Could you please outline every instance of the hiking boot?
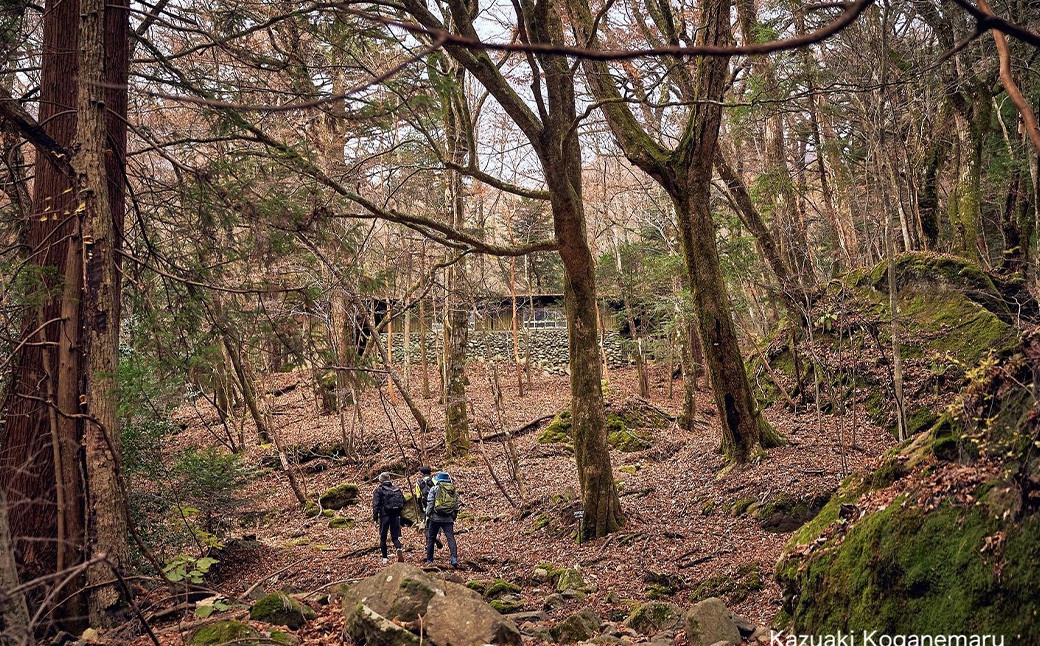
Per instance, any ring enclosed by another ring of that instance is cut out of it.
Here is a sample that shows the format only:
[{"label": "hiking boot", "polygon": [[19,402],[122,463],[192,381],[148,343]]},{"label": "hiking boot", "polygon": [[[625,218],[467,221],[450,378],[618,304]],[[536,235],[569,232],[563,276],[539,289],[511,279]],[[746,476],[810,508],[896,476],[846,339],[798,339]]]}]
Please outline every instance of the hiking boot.
[{"label": "hiking boot", "polygon": [[402,548],[397,548],[395,551],[397,560],[399,563],[403,563],[405,560],[403,550]]},{"label": "hiking boot", "polygon": [[451,558],[450,560],[450,564],[452,568],[458,569],[459,567],[459,562],[457,558]]},{"label": "hiking boot", "polygon": [[387,557],[383,557],[381,560],[382,565],[387,565],[388,563],[389,562]]}]

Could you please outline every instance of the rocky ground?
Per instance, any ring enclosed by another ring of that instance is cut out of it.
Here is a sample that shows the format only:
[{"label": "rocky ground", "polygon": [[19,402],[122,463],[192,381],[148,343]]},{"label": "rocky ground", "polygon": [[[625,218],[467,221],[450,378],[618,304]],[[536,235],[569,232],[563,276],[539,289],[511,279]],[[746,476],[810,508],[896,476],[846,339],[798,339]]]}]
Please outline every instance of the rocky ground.
[{"label": "rocky ground", "polygon": [[[727,470],[716,450],[720,429],[708,391],[699,393],[697,431],[689,435],[674,424],[650,430],[650,448],[633,452],[611,451],[627,521],[620,533],[579,544],[572,538],[577,481],[574,461],[566,444],[538,442],[551,416],[567,405],[567,378],[536,373],[531,390],[519,397],[515,374],[509,366],[497,366],[505,405],[500,417],[493,407],[494,367],[476,361],[470,371],[470,394],[480,436],[544,420],[515,438],[519,462],[519,490],[509,483],[502,437],[475,446],[469,459],[448,463],[438,461],[438,436],[421,437],[402,403],[370,391],[363,402],[363,425],[357,432],[362,455],[313,457],[337,443],[343,434],[338,415],[319,415],[305,371],[275,375],[265,385],[271,413],[283,444],[301,449],[299,475],[312,499],[341,484],[358,485],[358,495],[342,508],[308,516],[292,495],[270,447],[250,447],[247,461],[266,470],[252,482],[253,508],[241,515],[232,540],[213,554],[219,560],[205,584],[228,608],[200,620],[192,605],[162,616],[154,623],[161,643],[181,643],[201,625],[219,619],[244,619],[258,595],[285,590],[318,613],[299,629],[277,628],[307,644],[341,643],[344,618],[333,592],[375,573],[381,566],[368,503],[378,471],[403,470],[402,484],[410,483],[417,465],[424,462],[451,472],[466,504],[456,528],[463,568],[449,573],[461,583],[505,581],[509,589],[489,595],[503,611],[524,613],[525,641],[553,640],[552,629],[579,611],[588,611],[605,624],[594,631],[633,643],[654,637],[625,627],[624,620],[643,603],[657,600],[685,611],[704,599],[717,597],[752,626],[768,624],[779,609],[779,590],[770,575],[791,530],[822,504],[848,472],[872,468],[893,439],[885,430],[867,424],[855,430],[856,446],[849,446],[850,418],[768,409],[766,416],[789,440],[788,446],[770,451],[763,462]],[[178,419],[184,428],[169,452],[212,443],[215,414],[201,405],[181,408]],[[681,383],[674,382],[670,399],[666,374],[656,373],[650,405],[673,416],[681,402]],[[612,370],[607,395],[611,403],[629,401],[636,389],[633,370]],[[418,529],[405,528],[405,560],[420,563],[423,539]],[[169,609],[172,602],[157,590],[145,600],[143,611],[153,616]],[[442,422],[435,398],[418,400],[436,429]],[[581,585],[560,588],[559,570],[580,572]],[[669,629],[668,638],[686,639],[683,627]],[[271,625],[254,622],[254,629],[270,631]],[[447,554],[441,553],[437,564],[447,567]],[[418,392],[418,374],[411,373]]]}]

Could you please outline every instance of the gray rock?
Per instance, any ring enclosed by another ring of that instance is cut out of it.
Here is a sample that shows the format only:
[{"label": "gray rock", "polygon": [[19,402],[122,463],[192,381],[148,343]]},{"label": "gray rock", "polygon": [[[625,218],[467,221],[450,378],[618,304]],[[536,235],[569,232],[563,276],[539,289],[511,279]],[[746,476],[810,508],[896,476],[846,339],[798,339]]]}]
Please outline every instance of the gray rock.
[{"label": "gray rock", "polygon": [[552,594],[545,598],[543,604],[543,608],[550,611],[561,607],[566,603],[566,599],[561,594]]},{"label": "gray rock", "polygon": [[498,644],[518,646],[522,642],[520,633],[513,621],[503,616],[479,599],[456,593],[450,593],[445,595],[437,595],[429,603],[424,620],[426,634],[430,641],[438,646],[480,646],[484,644]]},{"label": "gray rock", "polygon": [[345,605],[346,620],[344,626],[344,635],[355,643],[371,646],[418,646],[420,637],[384,617],[370,608],[359,602],[354,602],[352,610],[347,614]]},{"label": "gray rock", "polygon": [[643,635],[653,635],[659,632],[676,628],[683,622],[682,610],[674,604],[662,602],[649,602],[638,605],[624,621],[624,625]]},{"label": "gray rock", "polygon": [[569,644],[587,641],[599,632],[600,620],[591,609],[586,608],[568,617],[558,624],[550,629],[550,634],[555,641],[562,644]]},{"label": "gray rock", "polygon": [[375,575],[363,580],[344,593],[343,604],[345,635],[354,642],[374,646],[412,646],[419,643],[417,632],[421,621],[427,640],[436,646],[475,646],[479,644],[520,645],[520,634],[514,622],[500,614],[483,600],[481,595],[462,584],[435,578],[413,565],[398,563],[385,568]]},{"label": "gray rock", "polygon": [[731,618],[731,613],[723,601],[717,598],[709,598],[698,603],[687,613],[686,620],[687,636],[690,646],[714,646],[721,642],[729,644],[738,644],[741,640],[740,632]]}]

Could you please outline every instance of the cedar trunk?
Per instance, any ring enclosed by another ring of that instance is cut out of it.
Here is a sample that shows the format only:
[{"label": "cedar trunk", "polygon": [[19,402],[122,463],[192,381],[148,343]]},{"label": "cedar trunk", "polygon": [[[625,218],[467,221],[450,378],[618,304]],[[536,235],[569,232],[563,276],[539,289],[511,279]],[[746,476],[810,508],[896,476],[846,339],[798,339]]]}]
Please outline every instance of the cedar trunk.
[{"label": "cedar trunk", "polygon": [[[82,294],[83,358],[83,388],[82,411],[88,418],[83,428],[87,490],[87,542],[90,557],[107,559],[87,569],[89,619],[92,626],[112,626],[122,599],[120,588],[112,582],[114,570],[121,570],[128,564],[129,555],[126,501],[119,481],[120,449],[117,384],[121,291],[118,251],[122,233],[124,209],[122,160],[126,151],[126,130],[122,120],[112,124],[107,117],[110,110],[125,118],[127,107],[126,90],[104,90],[105,81],[126,88],[129,50],[127,6],[100,0],[82,0],[80,23],[80,61],[77,109],[77,142],[80,148],[73,159],[82,207],[83,251],[85,258],[85,288]],[[106,156],[117,164],[114,174],[106,165]],[[105,149],[114,142],[116,153]]]}]

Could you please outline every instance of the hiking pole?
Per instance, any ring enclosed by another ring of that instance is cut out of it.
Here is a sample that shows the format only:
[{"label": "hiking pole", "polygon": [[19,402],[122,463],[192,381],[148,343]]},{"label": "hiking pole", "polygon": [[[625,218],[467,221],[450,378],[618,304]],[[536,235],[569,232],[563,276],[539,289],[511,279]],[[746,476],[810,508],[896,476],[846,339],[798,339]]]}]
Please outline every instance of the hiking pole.
[{"label": "hiking pole", "polygon": [[585,514],[584,510],[579,510],[574,512],[574,516],[578,522],[578,542],[579,546],[582,542],[583,536],[583,521]]}]

